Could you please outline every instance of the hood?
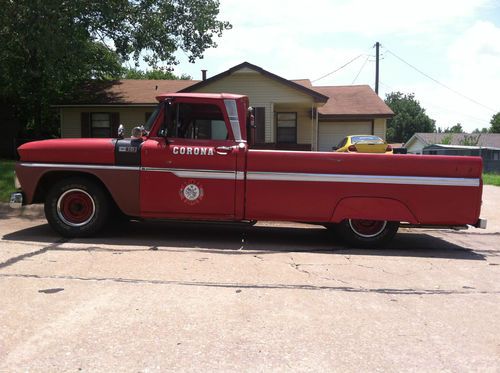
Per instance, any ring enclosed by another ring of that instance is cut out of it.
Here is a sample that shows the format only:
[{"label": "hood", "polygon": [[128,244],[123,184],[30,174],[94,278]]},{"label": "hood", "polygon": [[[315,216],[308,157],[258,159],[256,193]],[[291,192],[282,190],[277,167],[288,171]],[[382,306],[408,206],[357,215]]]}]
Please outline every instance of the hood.
[{"label": "hood", "polygon": [[20,156],[20,160],[24,162],[38,162],[61,163],[84,164],[113,164],[115,159],[114,153],[115,143],[115,139],[77,138],[79,139],[54,139],[30,142],[22,145],[17,149]]}]

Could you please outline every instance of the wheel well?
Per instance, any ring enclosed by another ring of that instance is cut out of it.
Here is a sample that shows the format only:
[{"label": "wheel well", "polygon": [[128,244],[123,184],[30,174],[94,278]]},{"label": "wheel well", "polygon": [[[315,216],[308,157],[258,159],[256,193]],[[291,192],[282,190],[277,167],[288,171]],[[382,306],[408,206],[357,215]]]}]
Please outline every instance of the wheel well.
[{"label": "wheel well", "polygon": [[99,185],[108,196],[114,205],[117,206],[111,194],[105,184],[96,176],[92,174],[84,172],[72,171],[51,171],[44,174],[38,182],[36,190],[34,194],[33,203],[41,203],[45,202],[45,198],[51,186],[60,181],[61,180],[75,176],[85,178]]},{"label": "wheel well", "polygon": [[384,220],[393,221],[401,221],[413,223],[418,223],[418,221],[408,207],[402,202],[398,200],[390,198],[370,197],[348,197],[343,199],[337,204],[330,220],[332,222],[336,223],[346,219],[382,220],[379,217],[384,216]]}]

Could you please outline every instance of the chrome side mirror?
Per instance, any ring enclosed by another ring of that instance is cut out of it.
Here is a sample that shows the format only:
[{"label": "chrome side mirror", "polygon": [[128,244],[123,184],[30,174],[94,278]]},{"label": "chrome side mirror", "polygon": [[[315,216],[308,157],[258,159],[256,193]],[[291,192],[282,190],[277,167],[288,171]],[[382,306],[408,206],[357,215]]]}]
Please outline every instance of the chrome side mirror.
[{"label": "chrome side mirror", "polygon": [[124,128],[123,124],[120,124],[117,131],[117,137],[121,139],[123,139],[124,135]]}]

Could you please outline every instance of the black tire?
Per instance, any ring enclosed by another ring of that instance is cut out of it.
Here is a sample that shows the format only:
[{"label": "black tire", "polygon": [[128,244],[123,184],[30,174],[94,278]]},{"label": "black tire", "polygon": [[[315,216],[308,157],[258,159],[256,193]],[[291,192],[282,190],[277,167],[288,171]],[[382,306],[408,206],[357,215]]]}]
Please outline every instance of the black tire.
[{"label": "black tire", "polygon": [[347,219],[334,226],[335,233],[343,239],[350,246],[361,248],[374,248],[381,247],[391,241],[397,232],[399,226],[399,222],[387,221],[379,221]]},{"label": "black tire", "polygon": [[94,235],[104,226],[108,219],[110,208],[109,197],[102,187],[89,179],[82,177],[72,177],[58,182],[50,188],[45,200],[45,215],[51,227],[57,232],[64,237],[85,237]]}]

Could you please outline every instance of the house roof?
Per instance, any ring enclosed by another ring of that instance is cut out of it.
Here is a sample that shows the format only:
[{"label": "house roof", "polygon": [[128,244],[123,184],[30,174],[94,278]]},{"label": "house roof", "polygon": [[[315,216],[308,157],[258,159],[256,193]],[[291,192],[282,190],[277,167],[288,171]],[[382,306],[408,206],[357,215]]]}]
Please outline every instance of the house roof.
[{"label": "house roof", "polygon": [[66,99],[62,104],[54,105],[54,107],[103,106],[151,106],[156,104],[156,98],[160,93],[193,92],[199,88],[230,75],[235,72],[242,69],[251,69],[267,77],[310,96],[316,101],[325,104],[318,109],[320,119],[390,117],[394,114],[390,109],[375,93],[368,85],[348,86],[313,86],[309,79],[288,80],[247,62],[244,62],[224,72],[203,81],[195,80],[136,80],[132,79],[109,81],[93,81],[86,84],[71,98]]},{"label": "house roof", "polygon": [[394,113],[376,93],[367,85],[356,85],[352,86],[322,86],[314,87],[315,90],[322,93],[330,98],[326,104],[318,109],[319,114],[323,117],[348,116],[359,117],[359,116],[382,117],[392,117]]},{"label": "house roof", "polygon": [[[314,98],[315,102],[324,102],[328,101],[329,97],[322,94],[321,93],[295,81],[288,80],[261,68],[248,62],[244,62],[207,79],[180,90],[182,92],[191,92],[203,87],[230,75],[240,70],[247,68],[255,71],[271,79],[279,82],[290,87],[300,91]],[[305,83],[302,79],[298,81]]]},{"label": "house roof", "polygon": [[55,105],[56,107],[67,106],[96,105],[150,105],[158,103],[155,98],[159,93],[170,92],[177,92],[188,86],[192,85],[198,82],[197,80],[147,80],[125,79],[124,80],[106,81],[93,81],[83,85],[78,92],[76,97],[67,101],[67,103],[59,105]]},{"label": "house roof", "polygon": [[489,147],[500,148],[500,134],[492,133],[480,133],[476,134],[458,133],[416,133],[406,142],[405,146],[408,147],[412,143],[419,140],[426,145],[439,144],[446,139],[449,145],[463,145],[466,136],[469,138],[478,136],[477,146],[484,147]]},{"label": "house roof", "polygon": [[432,144],[425,147],[423,148],[426,149],[437,148],[450,149],[454,149],[458,150],[463,149],[471,150],[486,149],[492,149],[496,150],[500,149],[500,148],[489,147],[475,146],[456,145],[440,144]]}]

